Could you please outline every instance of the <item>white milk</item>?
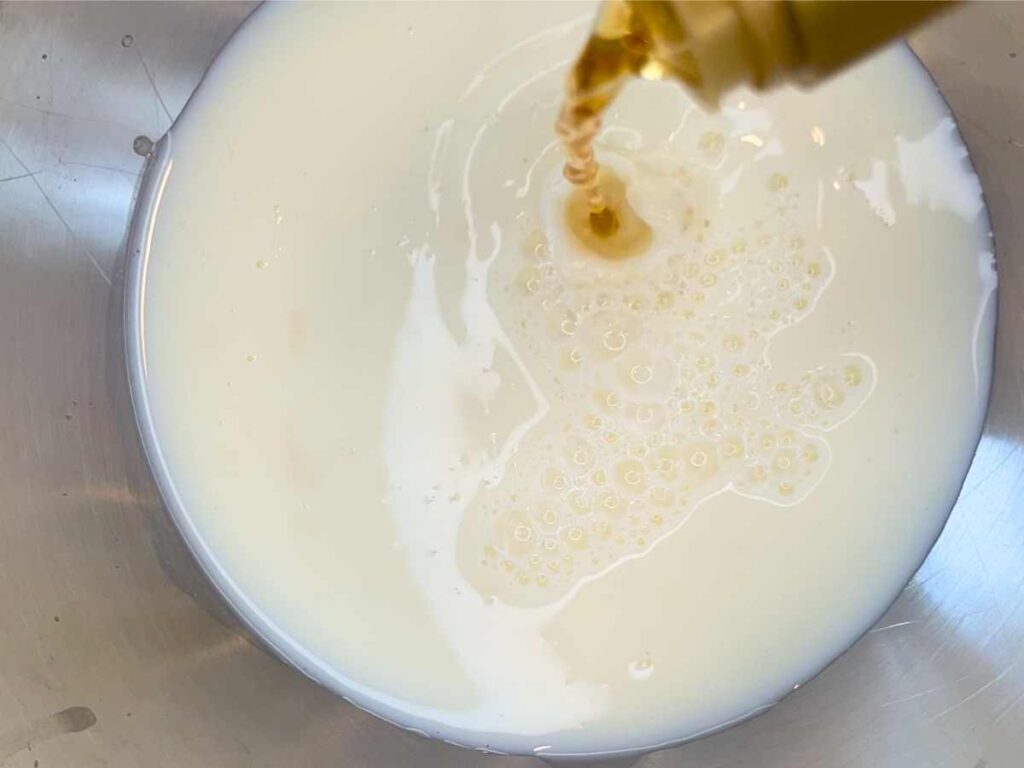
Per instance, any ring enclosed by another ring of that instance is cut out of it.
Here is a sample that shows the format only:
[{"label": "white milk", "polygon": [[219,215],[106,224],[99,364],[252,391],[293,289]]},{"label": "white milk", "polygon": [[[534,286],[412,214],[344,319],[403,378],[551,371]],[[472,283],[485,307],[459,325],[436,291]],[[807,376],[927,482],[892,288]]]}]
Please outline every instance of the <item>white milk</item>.
[{"label": "white milk", "polygon": [[878,618],[921,561],[954,502],[977,439],[990,383],[995,274],[982,194],[952,120],[924,70],[904,47],[891,50],[810,94],[733,95],[716,115],[704,115],[675,84],[636,82],[613,108],[597,152],[627,183],[631,203],[655,231],[650,252],[615,264],[581,253],[563,225],[564,183],[552,127],[566,67],[586,34],[592,9],[570,4],[477,4],[271,6],[260,10],[228,46],[171,134],[171,157],[152,238],[143,297],[145,391],[177,510],[204,564],[251,622],[288,658],[353,701],[393,720],[466,745],[549,755],[636,749],[699,734],[761,710],[813,675]]}]

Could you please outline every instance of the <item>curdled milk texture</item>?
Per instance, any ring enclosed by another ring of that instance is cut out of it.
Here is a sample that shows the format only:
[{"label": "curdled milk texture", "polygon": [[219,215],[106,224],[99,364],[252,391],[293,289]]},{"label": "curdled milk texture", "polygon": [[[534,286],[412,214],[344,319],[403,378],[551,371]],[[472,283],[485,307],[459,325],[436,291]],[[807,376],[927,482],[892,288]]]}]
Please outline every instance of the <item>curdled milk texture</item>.
[{"label": "curdled milk texture", "polygon": [[469,746],[550,756],[637,750],[701,734],[760,711],[815,674],[877,620],[925,556],[956,498],[979,434],[990,380],[996,278],[985,204],[952,118],[923,68],[905,47],[894,48],[812,92],[733,93],[716,114],[704,114],[676,84],[636,81],[613,107],[597,144],[598,158],[624,181],[630,204],[651,228],[651,245],[641,254],[613,261],[589,254],[565,226],[567,187],[553,127],[566,68],[589,30],[590,5],[482,4],[269,5],[257,11],[223,52],[170,134],[170,158],[147,251],[138,345],[168,501],[201,561],[242,614],[288,659],[354,702],[398,723]]}]

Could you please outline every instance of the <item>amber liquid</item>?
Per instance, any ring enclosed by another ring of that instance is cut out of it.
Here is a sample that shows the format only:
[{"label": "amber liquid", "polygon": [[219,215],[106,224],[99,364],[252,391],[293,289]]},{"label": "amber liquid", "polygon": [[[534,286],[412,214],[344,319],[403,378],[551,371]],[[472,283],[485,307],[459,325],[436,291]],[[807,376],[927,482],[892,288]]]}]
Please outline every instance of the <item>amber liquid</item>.
[{"label": "amber liquid", "polygon": [[643,253],[652,241],[652,229],[628,204],[624,182],[606,168],[598,168],[594,186],[600,192],[602,209],[598,212],[594,212],[591,195],[581,189],[570,197],[565,209],[565,223],[577,242],[593,254],[612,260],[627,258]]},{"label": "amber liquid", "polygon": [[564,175],[578,190],[567,207],[567,224],[578,240],[595,253],[610,258],[632,255],[642,250],[650,242],[650,229],[629,207],[621,181],[608,171],[600,168],[595,158],[593,143],[601,127],[601,117],[628,79],[637,75],[649,63],[650,40],[646,30],[623,2],[612,2],[605,5],[595,33],[589,39],[568,77],[565,99],[555,128],[563,144],[566,156]]}]

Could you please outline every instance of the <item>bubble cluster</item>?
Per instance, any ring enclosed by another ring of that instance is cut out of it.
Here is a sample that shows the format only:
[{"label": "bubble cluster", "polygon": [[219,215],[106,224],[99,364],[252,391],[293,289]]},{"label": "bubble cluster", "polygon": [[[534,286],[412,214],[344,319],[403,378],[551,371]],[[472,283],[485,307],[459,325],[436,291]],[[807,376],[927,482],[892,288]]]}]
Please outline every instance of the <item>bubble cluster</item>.
[{"label": "bubble cluster", "polygon": [[[690,168],[671,169],[660,156],[649,173],[641,157],[630,169],[631,198],[656,234],[650,251],[620,270],[582,267],[551,228],[499,284],[505,287],[497,305],[518,320],[510,324],[516,344],[528,351],[553,406],[547,418],[525,440],[503,482],[480,491],[474,522],[481,566],[514,594],[553,601],[584,580],[648,549],[680,524],[703,501],[726,490],[782,506],[797,504],[818,484],[830,465],[831,451],[823,433],[850,417],[872,391],[875,372],[868,358],[853,353],[781,381],[769,361],[772,336],[808,316],[833,276],[834,263],[827,249],[810,244],[789,215],[773,215],[797,205],[788,178],[779,173],[765,176],[766,214],[746,227],[719,232],[706,212],[684,201],[699,199],[700,173]],[[704,135],[698,149],[710,154],[721,149],[716,136]],[[665,199],[679,203],[667,210]]]},{"label": "bubble cluster", "polygon": [[772,392],[772,399],[783,414],[798,425],[825,430],[833,429],[848,419],[857,411],[873,390],[875,373],[870,359],[858,354],[841,355],[834,363],[821,366],[802,375],[798,381],[788,384],[779,382]]}]

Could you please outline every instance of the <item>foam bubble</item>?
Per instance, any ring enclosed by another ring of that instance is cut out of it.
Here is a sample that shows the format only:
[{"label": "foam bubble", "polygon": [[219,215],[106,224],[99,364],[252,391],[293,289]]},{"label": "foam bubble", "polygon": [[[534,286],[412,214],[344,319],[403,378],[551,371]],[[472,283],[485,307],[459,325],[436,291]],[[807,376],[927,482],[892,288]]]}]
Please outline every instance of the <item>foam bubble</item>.
[{"label": "foam bubble", "polygon": [[[520,290],[507,292],[508,314],[525,320],[509,324],[530,344],[533,328],[546,329],[540,355],[565,361],[548,385],[560,416],[539,424],[517,453],[517,467],[496,486],[479,492],[489,508],[521,511],[474,520],[486,567],[511,590],[503,599],[532,605],[556,601],[582,582],[648,548],[681,524],[704,499],[726,490],[784,507],[798,503],[818,485],[831,463],[831,449],[822,434],[848,418],[871,396],[875,373],[869,358],[855,354],[839,356],[787,382],[772,378],[770,343],[772,335],[809,315],[835,272],[831,255],[787,213],[795,204],[788,176],[780,172],[769,177],[765,212],[749,228],[717,232],[703,191],[711,186],[707,172],[661,156],[618,150],[610,158],[633,207],[653,227],[650,250],[624,270],[584,254],[562,232],[558,211],[568,193],[564,180],[554,174],[543,202],[542,261],[535,262],[538,245],[524,249],[532,263],[503,266]],[[704,136],[701,147],[711,154],[733,138]]]}]

